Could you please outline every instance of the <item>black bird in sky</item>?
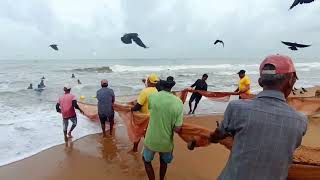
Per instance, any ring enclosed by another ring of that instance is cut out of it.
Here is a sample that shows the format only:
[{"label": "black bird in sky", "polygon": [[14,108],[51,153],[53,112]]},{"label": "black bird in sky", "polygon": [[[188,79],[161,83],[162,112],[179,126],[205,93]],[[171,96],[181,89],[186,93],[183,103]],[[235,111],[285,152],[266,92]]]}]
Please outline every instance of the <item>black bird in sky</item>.
[{"label": "black bird in sky", "polygon": [[224,42],[221,40],[216,40],[214,43],[215,46],[217,43],[221,43],[223,46],[224,48]]},{"label": "black bird in sky", "polygon": [[311,46],[311,45],[298,44],[298,43],[287,42],[281,41],[282,43],[290,47],[288,47],[288,48],[294,51],[297,51],[299,47],[300,48],[303,48]]},{"label": "black bird in sky", "polygon": [[55,50],[58,51],[59,49],[58,50],[58,45],[54,44],[51,44],[50,47]]},{"label": "black bird in sky", "polygon": [[310,3],[314,1],[315,0],[295,0],[289,10],[290,10],[299,4]]},{"label": "black bird in sky", "polygon": [[136,33],[126,33],[128,34],[124,34],[121,38],[121,41],[125,44],[132,44],[132,40],[139,46],[144,48],[148,48],[142,41],[138,36],[138,34]]}]

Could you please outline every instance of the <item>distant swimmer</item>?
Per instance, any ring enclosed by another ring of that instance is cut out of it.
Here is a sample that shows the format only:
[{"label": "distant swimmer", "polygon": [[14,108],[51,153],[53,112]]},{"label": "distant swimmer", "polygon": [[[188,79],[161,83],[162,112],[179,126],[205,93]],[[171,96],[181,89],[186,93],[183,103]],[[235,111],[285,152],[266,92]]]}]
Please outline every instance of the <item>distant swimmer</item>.
[{"label": "distant swimmer", "polygon": [[308,91],[306,89],[302,87],[302,89],[305,93],[306,92]]},{"label": "distant swimmer", "polygon": [[[196,111],[197,106],[200,101],[202,97],[202,95],[196,92],[194,92],[191,96],[189,101],[189,105],[190,111],[189,109],[189,114],[195,114],[195,109]],[[208,77],[208,75],[207,74],[203,74],[202,78],[197,80],[192,86],[191,84],[191,88],[195,87],[195,91],[196,90],[208,91],[207,90],[208,85],[207,85],[206,81]],[[192,102],[195,101],[195,105],[193,111],[192,108]]]},{"label": "distant swimmer", "polygon": [[46,87],[44,83],[44,80],[42,78],[41,81],[39,85],[38,84],[38,88],[42,88]]},{"label": "distant swimmer", "polygon": [[214,42],[214,46],[215,45],[219,43],[221,43],[223,46],[224,48],[224,42],[221,40],[217,40]]},{"label": "distant swimmer", "polygon": [[311,45],[298,44],[298,43],[287,42],[281,41],[283,44],[287,45],[290,50],[297,51],[299,47],[300,48],[305,48],[311,46]]},{"label": "distant swimmer", "polygon": [[305,4],[313,2],[315,0],[295,0],[289,10],[290,10],[299,4]]},{"label": "distant swimmer", "polygon": [[58,50],[58,45],[56,44],[51,44],[50,47],[55,50],[58,51],[59,49]]},{"label": "distant swimmer", "polygon": [[72,74],[71,78],[75,78],[75,76],[76,75]]},{"label": "distant swimmer", "polygon": [[121,37],[121,41],[125,44],[132,44],[132,40],[139,46],[144,48],[148,48],[142,41],[138,36],[138,34],[136,33],[127,33],[129,34],[125,34]]},{"label": "distant swimmer", "polygon": [[31,82],[29,86],[27,89],[33,89],[33,84]]},{"label": "distant swimmer", "polygon": [[245,70],[241,70],[236,74],[238,74],[240,79],[239,82],[238,88],[233,92],[235,92],[239,94],[239,99],[241,99],[241,94],[245,94],[249,95],[251,94],[250,87],[251,81],[249,77],[245,74],[246,72]]},{"label": "distant swimmer", "polygon": [[44,75],[41,79],[42,80],[46,79],[45,78]]},{"label": "distant swimmer", "polygon": [[82,84],[80,80],[78,79],[77,81],[79,85]]},{"label": "distant swimmer", "polygon": [[[70,138],[72,138],[72,132],[76,126],[77,124],[77,118],[76,114],[75,109],[78,109],[82,114],[83,112],[80,108],[77,103],[76,97],[72,94],[69,92],[71,92],[71,88],[69,85],[65,85],[64,88],[64,90],[65,94],[59,98],[58,102],[56,105],[56,110],[57,112],[62,114],[63,120],[63,129],[65,142],[69,141],[68,140],[68,136]],[[73,123],[68,133],[67,134],[69,120]]]}]

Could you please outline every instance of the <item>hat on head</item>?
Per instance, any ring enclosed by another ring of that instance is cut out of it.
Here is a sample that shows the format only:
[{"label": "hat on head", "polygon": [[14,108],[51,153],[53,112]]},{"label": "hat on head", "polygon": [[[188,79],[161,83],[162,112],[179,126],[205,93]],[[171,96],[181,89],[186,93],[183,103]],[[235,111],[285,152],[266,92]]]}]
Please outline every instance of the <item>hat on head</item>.
[{"label": "hat on head", "polygon": [[[298,79],[297,75],[296,74],[296,70],[292,60],[290,57],[282,55],[271,55],[267,57],[266,57],[264,61],[261,63],[260,68],[260,75],[264,75],[268,74],[270,75],[283,74],[294,73],[297,79]],[[271,64],[271,65],[275,66],[275,70],[263,70],[263,69],[267,64]]]},{"label": "hat on head", "polygon": [[174,77],[170,76],[167,77],[167,81],[171,82],[169,81],[174,81]]},{"label": "hat on head", "polygon": [[170,76],[166,79],[168,80],[161,80],[159,81],[161,86],[165,88],[169,88],[170,89],[175,86],[176,82],[174,81],[173,77]]},{"label": "hat on head", "polygon": [[71,86],[67,84],[65,84],[64,87],[64,89],[69,90],[71,89]]},{"label": "hat on head", "polygon": [[241,70],[236,74],[245,74],[247,72],[245,70]]},{"label": "hat on head", "polygon": [[102,80],[101,81],[101,85],[107,85],[108,84],[108,80],[104,79]]},{"label": "hat on head", "polygon": [[158,76],[155,74],[154,73],[150,74],[150,76],[148,78],[148,79],[151,83],[156,84],[159,80]]}]

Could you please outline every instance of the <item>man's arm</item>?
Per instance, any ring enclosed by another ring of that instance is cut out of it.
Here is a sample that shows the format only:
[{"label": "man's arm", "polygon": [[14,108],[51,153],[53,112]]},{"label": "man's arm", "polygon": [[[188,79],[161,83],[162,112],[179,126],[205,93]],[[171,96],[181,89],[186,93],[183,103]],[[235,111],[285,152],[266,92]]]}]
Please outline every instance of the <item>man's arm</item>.
[{"label": "man's arm", "polygon": [[250,85],[246,85],[244,89],[238,92],[241,94],[242,93],[248,92],[246,91],[250,90]]},{"label": "man's arm", "polygon": [[181,133],[182,129],[182,126],[177,126],[179,127],[174,127],[174,132],[179,133],[177,134]]},{"label": "man's arm", "polygon": [[190,86],[191,87],[193,88],[194,87],[197,85],[199,80],[198,79],[195,83]]},{"label": "man's arm", "polygon": [[183,103],[181,102],[178,114],[177,115],[177,116],[174,128],[174,130],[173,128],[174,132],[179,133],[181,133],[182,129],[181,126],[182,128],[183,120]]},{"label": "man's arm", "polygon": [[222,122],[221,123],[221,127],[218,122],[217,125],[217,127],[215,131],[210,135],[210,142],[213,143],[217,143],[221,140],[229,136],[234,136],[235,134],[235,124],[234,119],[232,116],[232,102],[230,102],[224,114],[224,118]]},{"label": "man's arm", "polygon": [[147,100],[147,95],[143,90],[139,95],[139,96],[137,100],[137,102],[133,108],[131,108],[131,111],[138,111],[142,108],[143,104],[145,104]]},{"label": "man's arm", "polygon": [[56,105],[56,111],[59,113],[61,113],[60,104],[58,102]]},{"label": "man's arm", "polygon": [[72,104],[75,109],[78,109],[82,114],[83,112],[78,105],[76,100],[74,100],[73,99]]},{"label": "man's arm", "polygon": [[131,108],[131,111],[140,111],[140,110],[142,107],[143,106],[138,103],[136,103],[134,107]]},{"label": "man's arm", "polygon": [[238,88],[233,92],[239,92],[239,88]]}]

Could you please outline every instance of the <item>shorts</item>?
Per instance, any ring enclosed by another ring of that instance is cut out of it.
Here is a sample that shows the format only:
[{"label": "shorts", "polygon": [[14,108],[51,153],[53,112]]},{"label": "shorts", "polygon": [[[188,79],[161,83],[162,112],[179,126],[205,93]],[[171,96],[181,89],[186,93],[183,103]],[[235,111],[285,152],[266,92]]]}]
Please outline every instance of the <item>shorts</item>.
[{"label": "shorts", "polygon": [[110,122],[114,121],[114,114],[107,116],[109,115],[99,114],[100,123],[103,124],[107,123],[105,122]]},{"label": "shorts", "polygon": [[[144,147],[143,152],[143,157],[145,162],[149,163],[153,161],[154,157],[154,156],[156,152],[153,151],[148,149],[149,148]],[[171,162],[173,159],[173,153],[171,152],[159,152],[160,157],[160,161],[165,163],[167,164],[171,163]]]},{"label": "shorts", "polygon": [[203,96],[197,93],[193,93],[190,98],[189,102],[191,102],[196,101],[194,102],[199,103],[202,97]]},{"label": "shorts", "polygon": [[77,124],[77,117],[73,117],[69,118],[64,118],[63,121],[63,131],[67,131],[68,127],[69,120],[73,123],[72,126],[76,126]]}]

